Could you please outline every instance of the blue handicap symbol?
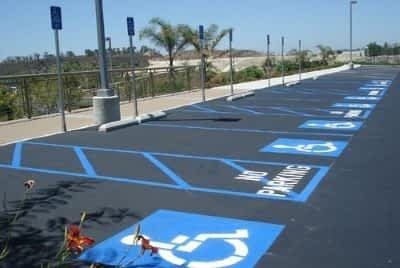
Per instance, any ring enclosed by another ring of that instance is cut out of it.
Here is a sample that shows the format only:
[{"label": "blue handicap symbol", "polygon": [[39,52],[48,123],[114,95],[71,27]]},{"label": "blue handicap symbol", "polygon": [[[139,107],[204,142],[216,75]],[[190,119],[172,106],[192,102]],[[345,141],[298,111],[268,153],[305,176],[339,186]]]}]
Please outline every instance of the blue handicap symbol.
[{"label": "blue handicap symbol", "polygon": [[354,100],[371,101],[378,101],[382,98],[374,96],[373,96],[346,96],[345,99],[348,100]]},{"label": "blue handicap symbol", "polygon": [[310,155],[323,156],[338,157],[345,148],[348,143],[344,141],[327,141],[317,140],[297,139],[293,139],[279,138],[272,143],[266,146],[259,151],[264,152],[274,153],[289,154],[293,154]]},{"label": "blue handicap symbol", "polygon": [[149,252],[140,256],[140,246],[134,243],[136,225],[126,229],[86,251],[80,256],[80,260],[92,263],[125,267],[168,267],[219,268],[228,267],[254,267],[259,260],[271,246],[285,226],[259,222],[209,216],[165,210],[159,210],[140,222],[142,235],[150,240],[150,245],[158,248],[158,253],[151,256]]},{"label": "blue handicap symbol", "polygon": [[332,105],[332,107],[341,108],[355,108],[370,109],[374,108],[376,106],[375,104],[359,103],[336,103]]},{"label": "blue handicap symbol", "polygon": [[342,121],[322,120],[309,120],[299,126],[299,128],[314,129],[334,130],[353,131],[359,130],[363,123],[360,121]]}]

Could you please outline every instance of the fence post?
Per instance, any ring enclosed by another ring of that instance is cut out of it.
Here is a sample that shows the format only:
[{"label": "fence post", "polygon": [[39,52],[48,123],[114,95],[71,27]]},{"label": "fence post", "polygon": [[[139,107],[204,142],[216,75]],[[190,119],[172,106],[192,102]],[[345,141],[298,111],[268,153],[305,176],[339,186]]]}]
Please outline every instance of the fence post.
[{"label": "fence post", "polygon": [[150,81],[149,85],[150,89],[150,93],[153,98],[155,94],[154,93],[154,79],[153,72],[154,71],[150,70],[149,77]]},{"label": "fence post", "polygon": [[32,108],[30,98],[30,91],[27,84],[25,79],[23,79],[23,90],[25,99],[26,107],[26,114],[29,120],[32,116]]},{"label": "fence post", "polygon": [[190,91],[191,91],[192,87],[191,82],[191,67],[187,67],[186,70],[186,74],[187,86],[187,90]]}]

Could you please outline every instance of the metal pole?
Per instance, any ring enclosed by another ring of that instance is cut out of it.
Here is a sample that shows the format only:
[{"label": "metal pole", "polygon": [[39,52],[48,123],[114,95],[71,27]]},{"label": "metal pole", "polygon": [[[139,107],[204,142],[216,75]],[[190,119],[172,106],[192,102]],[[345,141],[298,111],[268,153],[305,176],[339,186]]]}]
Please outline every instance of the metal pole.
[{"label": "metal pole", "polygon": [[[111,72],[113,68],[112,61],[112,47],[111,38],[109,37],[107,37],[106,40],[108,43],[108,52],[109,60],[108,64],[110,72],[110,83],[111,85],[113,81],[112,76],[112,72]],[[111,86],[112,88],[112,85]]]},{"label": "metal pole", "polygon": [[284,74],[285,76],[284,65],[284,37],[282,37],[281,44],[282,49],[281,52],[281,57],[282,73],[282,86],[284,86],[285,81]]},{"label": "metal pole", "polygon": [[233,78],[233,72],[234,74],[233,67],[233,60],[232,49],[233,33],[232,29],[230,29],[229,36],[229,42],[230,60],[230,82],[231,96],[234,95]]},{"label": "metal pole", "polygon": [[299,81],[303,80],[302,79],[302,44],[300,39],[299,41]]},{"label": "metal pole", "polygon": [[58,30],[54,30],[55,38],[56,55],[57,73],[58,79],[59,99],[59,111],[61,115],[61,130],[64,132],[66,132],[65,111],[64,110],[64,95],[62,79],[61,72],[62,72],[61,67],[60,56],[59,41],[59,37]]},{"label": "metal pole", "polygon": [[101,88],[97,92],[97,96],[105,97],[114,95],[113,90],[109,88],[108,73],[107,66],[105,42],[104,23],[103,9],[103,5],[102,0],[95,0],[96,11],[97,31],[98,40],[99,58],[100,76],[101,84]]},{"label": "metal pole", "polygon": [[133,45],[132,35],[129,35],[130,49],[130,58],[132,69],[132,74],[131,78],[132,80],[132,93],[134,109],[134,117],[137,117],[138,115],[138,108],[136,90],[136,77],[135,72],[134,53],[135,48]]},{"label": "metal pole", "polygon": [[352,9],[353,1],[351,1],[350,4],[350,66],[351,70],[353,66],[352,55]]},{"label": "metal pole", "polygon": [[271,87],[271,81],[270,66],[271,68],[270,63],[270,36],[268,33],[267,38],[267,69],[268,83],[268,87]]},{"label": "metal pole", "polygon": [[200,69],[201,77],[201,81],[202,97],[202,101],[204,102],[206,101],[205,92],[205,57],[203,49],[204,49],[204,26],[200,25],[199,28],[200,42],[201,60],[201,71]]}]

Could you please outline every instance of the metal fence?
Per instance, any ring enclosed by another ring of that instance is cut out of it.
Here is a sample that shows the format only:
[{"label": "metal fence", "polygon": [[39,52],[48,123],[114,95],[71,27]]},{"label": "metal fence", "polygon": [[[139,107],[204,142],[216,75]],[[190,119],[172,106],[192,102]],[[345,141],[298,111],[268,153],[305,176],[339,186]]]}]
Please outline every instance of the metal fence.
[{"label": "metal fence", "polygon": [[[48,73],[44,74],[35,74],[4,76],[0,76],[0,121],[11,120],[26,117],[30,118],[33,116],[56,113],[58,110],[58,100],[57,77],[57,73]],[[199,66],[181,66],[170,68],[136,68],[136,74],[137,96],[141,98],[166,94],[195,89],[200,87],[200,81]],[[92,106],[92,99],[100,85],[99,70],[93,70],[91,71],[67,72],[62,74],[64,89],[65,109],[68,111],[84,108]],[[131,84],[132,70],[128,68],[123,69],[113,69],[109,73],[112,88],[122,101],[131,101]]]}]

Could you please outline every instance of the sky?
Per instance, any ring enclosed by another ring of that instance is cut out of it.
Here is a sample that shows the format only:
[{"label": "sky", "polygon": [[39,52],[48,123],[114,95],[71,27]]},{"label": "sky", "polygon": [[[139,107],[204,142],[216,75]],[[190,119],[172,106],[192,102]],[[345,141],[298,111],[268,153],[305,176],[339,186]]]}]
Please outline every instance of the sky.
[{"label": "sky", "polygon": [[[188,24],[196,28],[200,24],[209,25],[214,23],[223,28],[234,27],[234,48],[266,51],[266,35],[271,34],[271,50],[278,52],[280,48],[280,37],[286,36],[286,51],[296,47],[300,38],[304,48],[314,50],[317,44],[328,45],[336,49],[344,49],[349,47],[349,0],[200,0],[103,0],[106,35],[112,38],[113,47],[128,47],[128,39],[126,25],[126,16],[135,17],[137,32],[145,26],[152,17],[160,17],[174,24]],[[52,4],[62,7],[63,29],[60,34],[62,51],[71,50],[80,55],[86,48],[97,49],[96,22],[94,0],[0,0],[0,60],[10,56],[20,56],[48,52],[54,54],[54,35],[50,25],[49,8]],[[398,15],[400,8],[400,0],[359,0],[353,11],[353,48],[364,47],[370,42],[400,42],[400,22]],[[152,45],[145,40],[141,40],[136,36],[134,40],[136,46]],[[227,39],[220,43],[220,48],[227,48]]]}]

